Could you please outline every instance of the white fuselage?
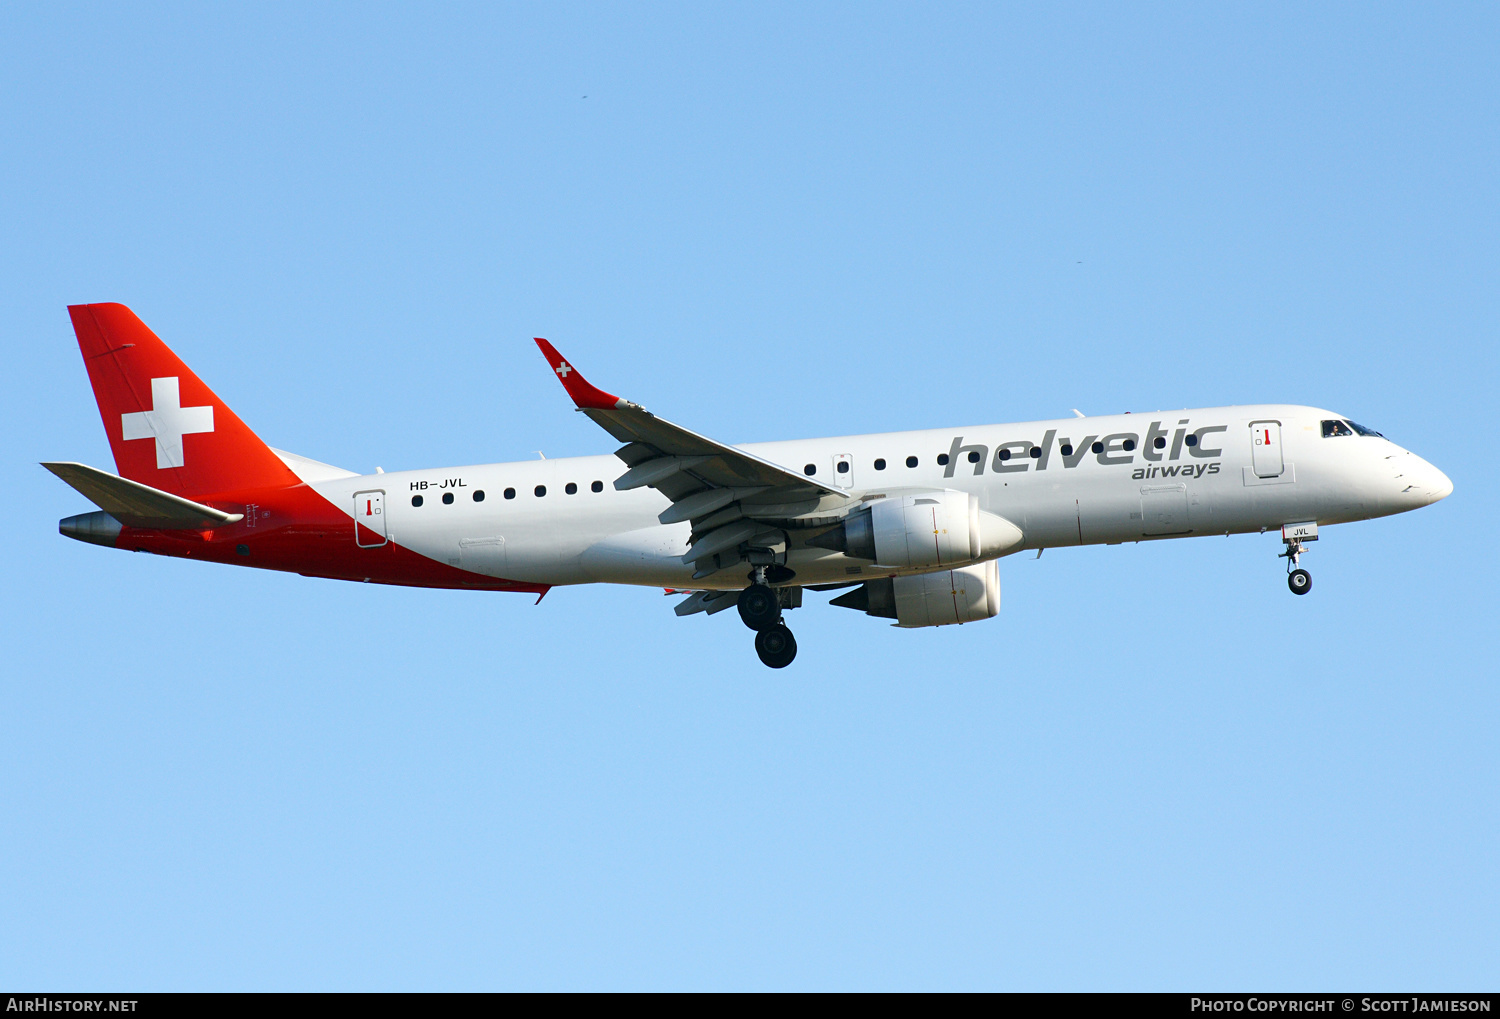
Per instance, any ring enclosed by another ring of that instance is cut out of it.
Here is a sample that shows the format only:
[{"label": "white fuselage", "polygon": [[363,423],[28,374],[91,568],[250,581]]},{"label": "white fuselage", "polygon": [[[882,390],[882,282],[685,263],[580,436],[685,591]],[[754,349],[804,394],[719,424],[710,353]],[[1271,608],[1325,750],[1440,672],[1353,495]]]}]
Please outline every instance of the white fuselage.
[{"label": "white fuselage", "polygon": [[[1024,540],[1007,551],[1265,530],[1296,522],[1340,523],[1402,512],[1435,502],[1453,490],[1448,478],[1423,459],[1379,436],[1342,434],[1325,438],[1322,423],[1342,417],[1313,407],[1255,405],[760,443],[738,447],[850,492],[850,500],[827,496],[820,505],[833,512],[881,495],[949,489],[977,495],[982,510],[1004,518],[1020,529]],[[600,582],[703,589],[744,587],[744,573],[728,570],[694,582],[693,567],[680,561],[689,537],[689,523],[661,524],[656,518],[670,503],[649,487],[617,492],[612,483],[626,467],[610,455],[386,473],[309,481],[318,492],[353,515],[356,493],[383,492],[389,539],[430,558],[471,572],[546,585]],[[799,585],[839,583],[893,572],[827,549],[803,546],[801,532],[791,532],[785,560]]]}]

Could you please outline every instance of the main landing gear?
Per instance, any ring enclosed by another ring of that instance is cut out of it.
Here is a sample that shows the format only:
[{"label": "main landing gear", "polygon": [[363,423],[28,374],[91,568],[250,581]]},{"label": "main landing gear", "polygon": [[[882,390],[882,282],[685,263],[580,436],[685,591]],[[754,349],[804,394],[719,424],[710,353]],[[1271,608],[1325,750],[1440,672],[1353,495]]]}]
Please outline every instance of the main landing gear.
[{"label": "main landing gear", "polygon": [[784,668],[794,660],[797,650],[795,638],[782,620],[781,592],[765,584],[765,567],[758,567],[751,575],[752,584],[742,591],[738,599],[738,611],[745,625],[756,632],[755,649],[762,662],[770,668]]},{"label": "main landing gear", "polygon": [[773,668],[782,668],[790,664],[796,656],[797,648],[794,636],[784,623],[778,622],[770,627],[757,633],[755,639],[755,649],[763,664]]},{"label": "main landing gear", "polygon": [[1307,525],[1283,528],[1283,541],[1287,549],[1277,557],[1287,559],[1288,579],[1288,587],[1295,595],[1305,595],[1312,589],[1312,579],[1310,573],[1299,566],[1300,557],[1304,551],[1304,541],[1317,539],[1316,524],[1309,529]]}]

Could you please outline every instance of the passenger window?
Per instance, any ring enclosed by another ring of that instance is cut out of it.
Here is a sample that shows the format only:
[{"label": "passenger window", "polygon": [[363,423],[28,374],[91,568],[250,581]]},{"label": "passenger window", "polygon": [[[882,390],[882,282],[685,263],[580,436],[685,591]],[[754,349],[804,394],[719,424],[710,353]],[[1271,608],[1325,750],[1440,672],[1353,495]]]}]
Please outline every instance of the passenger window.
[{"label": "passenger window", "polygon": [[907,468],[914,468],[918,466],[918,458],[914,456],[908,456],[905,461]]},{"label": "passenger window", "polygon": [[1096,454],[1104,453],[1104,443],[1095,441],[1091,447],[1091,451]]},{"label": "passenger window", "polygon": [[446,505],[451,505],[454,501],[453,493],[449,492],[442,495],[442,502]]},{"label": "passenger window", "polygon": [[812,476],[816,474],[816,465],[811,463],[805,465],[804,470],[805,475]]},{"label": "passenger window", "polygon": [[1128,438],[1123,441],[1122,447],[1126,451],[1133,451],[1136,445],[1134,440]]},{"label": "passenger window", "polygon": [[1342,420],[1335,419],[1321,421],[1322,434],[1324,438],[1348,436],[1355,434],[1353,430]]},{"label": "passenger window", "polygon": [[1074,449],[1071,443],[1064,443],[1059,447],[1060,451],[1063,456],[1072,456]]},{"label": "passenger window", "polygon": [[1198,443],[1198,436],[1195,434],[1188,434],[1185,439],[1185,444],[1189,447],[1196,447]]},{"label": "passenger window", "polygon": [[516,496],[516,489],[508,487],[503,491],[503,497],[508,500],[513,500]]},{"label": "passenger window", "polygon": [[1040,447],[1034,446],[1029,449],[1029,456],[1034,459],[1040,459],[1042,451]]},{"label": "passenger window", "polygon": [[547,490],[545,485],[537,485],[534,490],[535,497],[545,497]]},{"label": "passenger window", "polygon": [[878,471],[883,471],[886,467],[886,461],[882,458],[877,458],[873,464],[874,469]]},{"label": "passenger window", "polygon": [[979,463],[982,458],[980,453],[977,451],[970,451],[967,456],[968,461],[971,463]]},{"label": "passenger window", "polygon": [[1002,447],[997,454],[997,458],[1002,462],[1010,460],[1012,456],[1010,449],[1005,447]]},{"label": "passenger window", "polygon": [[572,495],[577,493],[578,487],[576,483],[568,482],[565,487],[565,494]]},{"label": "passenger window", "polygon": [[840,460],[836,466],[838,473],[848,473],[850,468],[849,462]]},{"label": "passenger window", "polygon": [[946,466],[949,462],[949,457],[947,453],[937,455],[937,463],[941,466]]},{"label": "passenger window", "polygon": [[423,497],[420,495],[416,495],[411,497],[411,505],[414,507],[419,507],[423,505]]},{"label": "passenger window", "polygon": [[603,482],[597,480],[591,483],[591,491],[595,493],[599,493],[603,491]]},{"label": "passenger window", "polygon": [[473,502],[483,502],[485,498],[485,492],[482,490],[476,490],[473,494]]},{"label": "passenger window", "polygon": [[1155,449],[1163,449],[1166,445],[1166,438],[1158,436],[1160,437],[1155,438],[1153,444]]}]

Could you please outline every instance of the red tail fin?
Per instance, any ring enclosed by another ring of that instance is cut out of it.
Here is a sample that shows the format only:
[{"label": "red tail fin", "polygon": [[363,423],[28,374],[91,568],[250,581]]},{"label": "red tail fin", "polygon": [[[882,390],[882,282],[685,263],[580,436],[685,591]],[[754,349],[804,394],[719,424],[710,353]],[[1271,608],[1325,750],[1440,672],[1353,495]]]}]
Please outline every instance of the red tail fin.
[{"label": "red tail fin", "polygon": [[299,479],[135,314],[119,303],[70,306],[69,311],[120,475],[178,495],[196,498],[213,493],[298,484]]}]

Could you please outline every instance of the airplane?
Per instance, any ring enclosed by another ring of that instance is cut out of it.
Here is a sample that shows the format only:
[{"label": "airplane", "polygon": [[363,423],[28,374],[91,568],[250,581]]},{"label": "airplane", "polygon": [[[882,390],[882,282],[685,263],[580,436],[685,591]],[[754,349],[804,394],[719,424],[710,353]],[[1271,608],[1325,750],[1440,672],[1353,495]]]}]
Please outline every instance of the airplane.
[{"label": "airplane", "polygon": [[994,617],[1001,607],[997,559],[1029,550],[1280,530],[1290,591],[1306,596],[1312,577],[1299,561],[1321,527],[1406,512],[1450,495],[1453,483],[1432,464],[1341,414],[1302,405],[1253,405],[984,425],[730,446],[689,430],[595,387],[544,338],[535,341],[573,404],[622,445],[609,455],[361,474],[267,446],[128,308],[118,303],[68,308],[119,474],[70,461],[41,464],[100,508],[59,521],[65,536],[108,547],[342,580],[436,588],[545,594],[553,587],[592,583],[651,586],[686,595],[674,608],[679,617],[736,608],[764,665],[783,669],[798,652],[784,613],[802,606],[804,591],[843,591],[829,602],[910,628],[969,623]]}]

